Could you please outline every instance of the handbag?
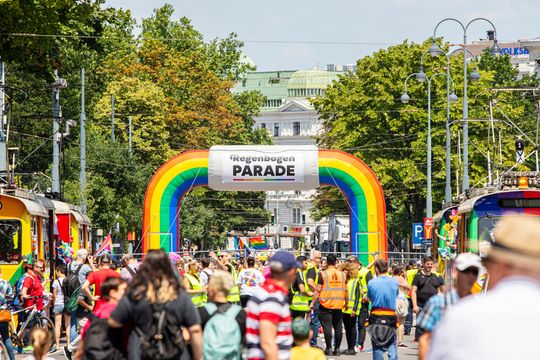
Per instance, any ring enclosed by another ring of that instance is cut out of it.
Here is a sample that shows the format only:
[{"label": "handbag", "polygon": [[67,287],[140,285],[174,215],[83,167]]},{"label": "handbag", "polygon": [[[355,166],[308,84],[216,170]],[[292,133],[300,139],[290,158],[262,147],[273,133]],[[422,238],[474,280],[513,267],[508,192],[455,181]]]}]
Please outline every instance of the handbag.
[{"label": "handbag", "polygon": [[10,322],[12,318],[10,310],[6,309],[2,309],[1,311],[0,309],[0,323],[9,322]]}]

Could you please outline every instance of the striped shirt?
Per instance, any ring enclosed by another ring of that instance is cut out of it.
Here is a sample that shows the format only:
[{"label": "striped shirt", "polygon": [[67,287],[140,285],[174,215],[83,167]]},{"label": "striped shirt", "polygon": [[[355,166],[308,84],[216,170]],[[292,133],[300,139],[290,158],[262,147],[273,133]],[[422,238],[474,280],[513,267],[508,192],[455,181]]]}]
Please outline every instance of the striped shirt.
[{"label": "striped shirt", "polygon": [[293,342],[291,326],[291,317],[287,297],[288,290],[275,282],[273,279],[267,279],[255,292],[250,298],[247,305],[246,340],[248,349],[247,354],[247,360],[264,360],[265,356],[260,344],[259,329],[260,321],[265,320],[270,321],[277,325],[277,335],[275,341],[278,348],[278,359],[283,360],[288,360],[290,357],[290,352]]},{"label": "striped shirt", "polygon": [[13,290],[9,282],[3,279],[0,279],[0,309],[6,309],[7,307],[7,300],[6,298],[13,296]]}]

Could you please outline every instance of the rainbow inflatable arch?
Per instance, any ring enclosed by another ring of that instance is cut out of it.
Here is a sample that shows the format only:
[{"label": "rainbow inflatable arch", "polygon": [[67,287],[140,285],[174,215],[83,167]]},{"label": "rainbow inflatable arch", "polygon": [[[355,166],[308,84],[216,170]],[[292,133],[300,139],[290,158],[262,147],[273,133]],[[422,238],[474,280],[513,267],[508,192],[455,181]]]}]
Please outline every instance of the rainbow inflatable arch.
[{"label": "rainbow inflatable arch", "polygon": [[[349,204],[350,212],[350,229],[351,251],[358,254],[364,264],[371,260],[370,254],[376,252],[387,253],[386,210],[382,188],[375,175],[364,162],[350,154],[335,150],[318,150],[319,180],[321,186],[328,185],[340,189]],[[143,252],[158,248],[174,252],[179,250],[179,214],[182,197],[194,188],[208,185],[209,150],[190,150],[177,155],[162,166],[155,174],[148,185],[145,197],[143,220]]]}]

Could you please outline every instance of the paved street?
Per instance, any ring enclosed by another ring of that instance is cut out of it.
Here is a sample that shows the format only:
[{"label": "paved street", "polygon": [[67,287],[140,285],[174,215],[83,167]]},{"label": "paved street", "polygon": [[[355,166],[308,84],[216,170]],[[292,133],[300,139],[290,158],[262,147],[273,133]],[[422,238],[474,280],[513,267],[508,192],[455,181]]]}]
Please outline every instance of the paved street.
[{"label": "paved street", "polygon": [[[406,336],[405,344],[409,347],[405,349],[398,349],[398,355],[400,360],[413,360],[417,359],[418,351],[418,347],[417,343],[412,342],[412,336]],[[368,351],[371,349],[369,338],[366,342],[367,347],[366,351],[359,353],[354,356],[341,356],[337,357],[333,356],[328,357],[328,359],[344,359],[342,360],[353,359],[364,360],[372,359],[372,353]],[[61,351],[51,355],[52,358],[57,359],[65,359]],[[17,359],[24,359],[29,355],[25,354],[21,354],[16,356]],[[324,341],[320,336],[319,338],[319,344]],[[342,340],[345,342],[345,339]]]}]

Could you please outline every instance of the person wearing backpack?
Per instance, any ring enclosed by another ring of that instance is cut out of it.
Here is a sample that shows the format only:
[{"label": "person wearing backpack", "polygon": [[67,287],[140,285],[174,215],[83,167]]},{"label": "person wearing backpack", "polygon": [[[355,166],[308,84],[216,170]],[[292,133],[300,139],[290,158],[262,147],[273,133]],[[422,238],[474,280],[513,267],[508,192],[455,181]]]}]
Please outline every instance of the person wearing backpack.
[{"label": "person wearing backpack", "polygon": [[[70,328],[69,333],[70,341],[74,341],[78,334],[78,321],[82,318],[85,313],[84,309],[77,304],[80,294],[74,294],[80,287],[84,282],[89,274],[93,271],[93,262],[92,258],[88,256],[88,251],[85,249],[79,249],[76,253],[73,261],[68,264],[66,272],[66,278],[64,281],[64,290],[65,307],[68,312],[70,312]],[[75,303],[72,307],[67,304],[68,302]]]},{"label": "person wearing backpack", "polygon": [[224,271],[215,271],[209,280],[208,287],[208,303],[198,309],[203,329],[203,359],[214,359],[233,360],[240,359],[246,326],[246,314],[242,307],[236,304],[230,304],[227,300],[227,296],[233,285],[233,280],[232,275]]},{"label": "person wearing backpack", "polygon": [[[2,278],[1,271],[0,273],[0,312],[9,314],[9,310],[7,306],[8,301],[13,295],[13,289],[10,283],[6,280]],[[0,335],[8,353],[10,360],[15,360],[15,356],[14,351],[13,344],[11,340],[9,332],[10,321],[0,321]]]},{"label": "person wearing backpack", "polygon": [[192,360],[202,360],[202,332],[200,324],[200,318],[189,296],[180,284],[169,259],[166,253],[161,250],[149,250],[140,268],[129,284],[126,293],[107,321],[111,328],[133,327],[128,344],[128,359],[135,360],[178,360],[186,353],[184,341],[181,328],[187,329],[191,342]]},{"label": "person wearing backpack", "polygon": [[122,257],[122,263],[123,267],[121,271],[120,272],[120,276],[129,283],[133,277],[138,270],[139,270],[140,265],[137,260],[137,259],[134,258],[132,254],[124,254]]}]

